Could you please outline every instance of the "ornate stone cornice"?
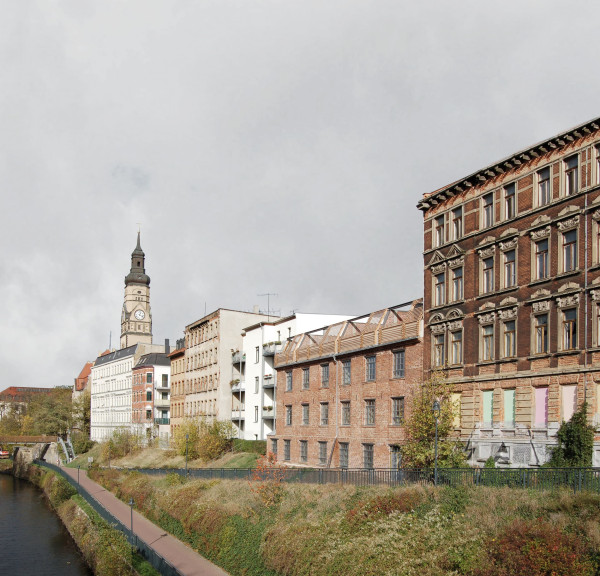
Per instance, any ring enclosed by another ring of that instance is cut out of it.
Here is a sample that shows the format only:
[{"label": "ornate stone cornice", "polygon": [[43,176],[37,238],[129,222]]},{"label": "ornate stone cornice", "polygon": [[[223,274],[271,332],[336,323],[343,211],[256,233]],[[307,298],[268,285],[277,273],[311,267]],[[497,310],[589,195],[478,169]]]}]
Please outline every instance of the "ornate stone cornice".
[{"label": "ornate stone cornice", "polygon": [[457,258],[448,262],[448,267],[452,269],[457,268],[463,265],[464,263],[464,255]]},{"label": "ornate stone cornice", "polygon": [[445,323],[441,323],[439,324],[431,325],[430,328],[432,334],[437,334],[445,332],[446,328],[446,324]]},{"label": "ornate stone cornice", "polygon": [[458,308],[454,308],[448,312],[447,317],[448,320],[456,319],[464,317],[464,313],[459,309]]},{"label": "ornate stone cornice", "polygon": [[445,262],[443,263],[437,264],[431,267],[431,272],[434,274],[439,274],[445,271],[446,267],[446,263]]},{"label": "ornate stone cornice", "polygon": [[518,237],[516,237],[509,240],[502,242],[499,243],[499,247],[501,251],[505,251],[513,249],[517,246],[518,241]]},{"label": "ornate stone cornice", "polygon": [[577,215],[567,220],[565,220],[557,223],[558,228],[562,232],[573,229],[573,228],[578,227],[577,226],[579,222],[579,215]]},{"label": "ornate stone cornice", "polygon": [[591,215],[594,220],[599,221],[600,219],[600,209],[596,210],[591,214]]},{"label": "ornate stone cornice", "polygon": [[490,313],[479,315],[478,318],[479,324],[482,325],[493,323],[495,320],[496,313],[494,312],[490,312]]},{"label": "ornate stone cornice", "polygon": [[463,321],[461,320],[455,320],[453,321],[448,323],[448,330],[451,331],[455,331],[463,328]]},{"label": "ornate stone cornice", "polygon": [[489,247],[484,249],[480,249],[478,252],[480,257],[483,258],[487,258],[493,256],[495,252],[495,245],[493,245]]},{"label": "ornate stone cornice", "polygon": [[550,226],[546,226],[546,227],[536,230],[530,232],[530,237],[531,235],[532,240],[536,241],[547,237],[550,235],[551,230]]},{"label": "ornate stone cornice", "polygon": [[573,294],[568,296],[562,297],[556,297],[557,307],[562,308],[570,307],[578,305],[579,301],[579,294]]},{"label": "ornate stone cornice", "polygon": [[593,301],[599,301],[600,299],[600,290],[598,289],[594,289],[590,290],[590,293]]},{"label": "ornate stone cornice", "polygon": [[533,302],[532,307],[534,313],[547,312],[550,310],[550,301],[548,300],[544,300],[546,301],[541,301]]},{"label": "ornate stone cornice", "polygon": [[516,318],[518,313],[518,309],[519,308],[515,307],[513,308],[509,308],[501,310],[498,311],[498,315],[501,320],[511,320]]}]

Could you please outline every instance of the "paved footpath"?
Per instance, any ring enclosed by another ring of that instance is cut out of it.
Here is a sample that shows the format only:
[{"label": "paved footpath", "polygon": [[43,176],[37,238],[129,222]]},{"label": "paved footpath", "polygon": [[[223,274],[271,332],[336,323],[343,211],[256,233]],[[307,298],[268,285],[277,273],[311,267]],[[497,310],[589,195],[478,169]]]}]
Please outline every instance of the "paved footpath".
[{"label": "paved footpath", "polygon": [[[133,532],[178,570],[183,576],[228,576],[227,572],[212,563],[179,540],[168,534],[161,528],[151,522],[134,510],[133,515]],[[126,526],[130,526],[131,520],[131,510],[129,506],[117,498],[105,488],[89,479],[86,471],[80,470],[79,479],[82,487],[86,489],[96,500]],[[78,469],[62,467],[62,470],[77,481]]]}]

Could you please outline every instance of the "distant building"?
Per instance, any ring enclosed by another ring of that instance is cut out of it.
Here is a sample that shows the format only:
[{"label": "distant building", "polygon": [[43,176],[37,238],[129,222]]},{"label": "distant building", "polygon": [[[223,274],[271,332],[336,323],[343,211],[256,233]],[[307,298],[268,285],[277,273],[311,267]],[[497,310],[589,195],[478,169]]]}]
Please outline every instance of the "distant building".
[{"label": "distant building", "polygon": [[277,376],[276,404],[277,408],[276,433],[270,437],[268,449],[275,454],[278,461],[299,465],[348,468],[396,468],[400,465],[402,444],[406,439],[404,425],[405,418],[410,412],[412,395],[419,390],[422,382],[422,350],[423,318],[422,301],[418,300],[408,304],[391,307],[292,337],[275,357]]},{"label": "distant building", "polygon": [[86,362],[79,375],[75,378],[73,392],[73,400],[75,400],[83,394],[85,390],[89,390],[91,371],[91,369],[94,364],[93,362]]},{"label": "distant building", "polygon": [[275,431],[276,407],[276,375],[273,363],[275,355],[280,352],[287,341],[298,333],[310,330],[347,319],[352,316],[296,313],[285,318],[275,318],[271,317],[270,321],[262,321],[246,328],[242,332],[242,346],[232,352],[232,370],[231,379],[232,403],[231,419],[237,430],[238,437],[251,440],[265,440],[267,436]]},{"label": "distant building", "polygon": [[176,429],[183,422],[185,415],[185,377],[186,373],[185,366],[185,341],[183,338],[176,341],[176,349],[168,355],[170,362],[170,379],[171,387],[170,410],[170,431],[172,438]]},{"label": "distant building", "polygon": [[[498,465],[517,467],[539,466],[547,461],[561,422],[569,420],[574,412],[587,401],[589,421],[600,427],[600,117],[552,137],[508,156],[422,198],[418,205],[424,217],[425,371],[444,370],[461,406],[455,433],[466,442],[471,463],[481,465],[492,456]],[[600,465],[600,440],[596,437],[594,466]]]},{"label": "distant building", "polygon": [[21,387],[11,386],[0,392],[0,420],[11,412],[24,414],[26,411],[27,404],[36,396],[42,394],[51,394],[54,388],[26,387]]}]

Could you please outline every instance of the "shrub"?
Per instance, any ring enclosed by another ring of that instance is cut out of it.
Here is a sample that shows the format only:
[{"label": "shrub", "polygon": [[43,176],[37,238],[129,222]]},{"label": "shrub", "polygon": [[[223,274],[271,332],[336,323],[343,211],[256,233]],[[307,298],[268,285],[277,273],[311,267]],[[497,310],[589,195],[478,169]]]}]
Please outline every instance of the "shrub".
[{"label": "shrub", "polygon": [[264,506],[268,507],[276,505],[281,499],[284,489],[281,483],[285,479],[285,474],[281,465],[278,465],[274,454],[269,453],[268,456],[264,456],[259,459],[251,477],[250,484],[250,488],[253,493],[257,494]]},{"label": "shrub", "polygon": [[74,432],[71,436],[72,445],[76,455],[84,454],[90,450],[97,443],[91,440],[87,436],[80,432]]},{"label": "shrub", "polygon": [[143,438],[127,429],[116,429],[113,433],[109,440],[102,443],[101,454],[102,458],[106,461],[112,458],[120,458],[138,451],[142,449],[143,445]]},{"label": "shrub", "polygon": [[592,463],[594,436],[594,428],[587,423],[587,403],[584,403],[578,411],[572,415],[571,419],[567,422],[563,422],[560,427],[557,434],[558,442],[558,446],[553,449],[548,466],[557,467],[589,467]]},{"label": "shrub", "polygon": [[498,537],[487,542],[489,561],[475,572],[476,576],[593,576],[596,568],[582,539],[576,535],[568,533],[548,522],[536,520],[518,520],[506,528]]},{"label": "shrub", "polygon": [[266,441],[258,440],[253,440],[233,439],[232,451],[237,452],[244,452],[253,453],[261,455],[266,455],[266,449],[267,445]]}]

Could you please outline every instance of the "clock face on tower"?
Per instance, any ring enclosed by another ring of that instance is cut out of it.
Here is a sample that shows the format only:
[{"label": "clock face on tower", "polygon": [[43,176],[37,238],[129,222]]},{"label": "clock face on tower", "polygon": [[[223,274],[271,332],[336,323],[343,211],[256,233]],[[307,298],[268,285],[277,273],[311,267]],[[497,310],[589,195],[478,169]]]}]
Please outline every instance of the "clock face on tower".
[{"label": "clock face on tower", "polygon": [[145,314],[143,310],[137,310],[134,315],[137,320],[142,320],[145,318]]}]

